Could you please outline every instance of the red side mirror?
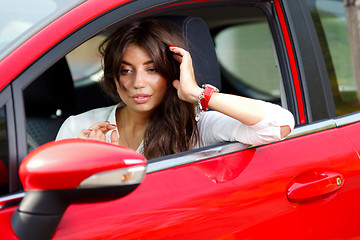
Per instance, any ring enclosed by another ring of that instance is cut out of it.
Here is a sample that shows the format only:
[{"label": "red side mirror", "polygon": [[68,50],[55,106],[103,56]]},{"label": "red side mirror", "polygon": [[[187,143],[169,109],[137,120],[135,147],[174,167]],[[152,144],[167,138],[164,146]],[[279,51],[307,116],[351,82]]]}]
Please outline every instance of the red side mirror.
[{"label": "red side mirror", "polygon": [[[97,178],[93,176],[100,173],[104,174],[109,171],[123,169],[134,169],[140,171],[143,169],[143,174],[147,163],[144,156],[130,149],[102,142],[76,139],[69,139],[60,141],[48,143],[36,149],[27,156],[22,163],[19,170],[20,178],[25,191],[32,190],[55,190],[64,189],[87,188],[81,183],[90,177]],[[129,178],[131,170],[126,173],[125,171],[123,176],[118,175],[117,184],[127,184],[126,179],[130,180]],[[100,185],[105,186],[105,182],[100,183]],[[141,182],[142,178],[138,178],[139,181]],[[116,184],[113,181],[110,185]],[[96,182],[94,178],[94,183],[96,186]]]},{"label": "red side mirror", "polygon": [[[72,203],[85,203],[111,200],[125,196],[134,190],[142,181],[145,175],[147,162],[144,156],[130,149],[98,141],[74,139],[68,139],[43,145],[32,152],[25,158],[20,167],[19,174],[26,193],[18,208],[14,213],[11,220],[14,231],[21,239],[50,239],[68,205]],[[40,228],[45,230],[38,232]]]}]

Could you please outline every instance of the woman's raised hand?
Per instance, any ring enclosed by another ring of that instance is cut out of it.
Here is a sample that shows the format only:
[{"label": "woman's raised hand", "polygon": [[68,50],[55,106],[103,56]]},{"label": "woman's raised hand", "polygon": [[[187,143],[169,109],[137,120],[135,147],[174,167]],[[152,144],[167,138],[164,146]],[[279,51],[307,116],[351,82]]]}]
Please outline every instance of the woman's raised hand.
[{"label": "woman's raised hand", "polygon": [[103,121],[105,122],[100,122],[96,123],[93,125],[88,129],[83,129],[78,136],[78,138],[85,139],[97,140],[102,141],[106,141],[106,139],[105,134],[110,131],[112,131],[110,139],[112,144],[119,145],[119,140],[118,135],[115,129],[116,129],[116,125],[112,124],[111,124],[107,121]]},{"label": "woman's raised hand", "polygon": [[198,98],[201,94],[202,90],[197,84],[195,78],[192,62],[191,56],[189,52],[179,47],[170,46],[169,49],[174,53],[173,55],[176,61],[180,62],[180,79],[173,80],[173,85],[177,90],[178,96],[181,100],[196,104],[198,100]]}]

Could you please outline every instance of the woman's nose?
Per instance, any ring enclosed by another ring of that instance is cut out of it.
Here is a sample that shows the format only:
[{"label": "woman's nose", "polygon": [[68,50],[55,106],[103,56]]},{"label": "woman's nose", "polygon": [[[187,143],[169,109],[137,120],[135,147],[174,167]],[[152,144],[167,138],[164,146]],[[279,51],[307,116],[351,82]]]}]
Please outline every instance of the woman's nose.
[{"label": "woman's nose", "polygon": [[134,87],[137,88],[141,88],[145,87],[145,83],[144,74],[140,73],[142,72],[137,72],[135,76],[134,83]]}]

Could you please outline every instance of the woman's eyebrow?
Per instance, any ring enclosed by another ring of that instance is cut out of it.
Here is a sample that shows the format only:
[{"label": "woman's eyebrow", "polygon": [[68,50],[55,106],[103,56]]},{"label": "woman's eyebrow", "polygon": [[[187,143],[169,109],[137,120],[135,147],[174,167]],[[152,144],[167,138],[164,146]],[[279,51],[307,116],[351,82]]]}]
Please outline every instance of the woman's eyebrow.
[{"label": "woman's eyebrow", "polygon": [[142,64],[145,65],[146,65],[154,63],[154,61],[152,60],[148,60],[150,61],[146,61],[146,62]]},{"label": "woman's eyebrow", "polygon": [[[146,65],[154,63],[154,61],[152,60],[150,60],[145,62],[144,61],[143,65]],[[122,63],[126,65],[132,66],[132,64],[126,61],[122,60]]]},{"label": "woman's eyebrow", "polygon": [[128,65],[132,66],[132,64],[126,61],[122,60],[121,62],[126,65]]}]

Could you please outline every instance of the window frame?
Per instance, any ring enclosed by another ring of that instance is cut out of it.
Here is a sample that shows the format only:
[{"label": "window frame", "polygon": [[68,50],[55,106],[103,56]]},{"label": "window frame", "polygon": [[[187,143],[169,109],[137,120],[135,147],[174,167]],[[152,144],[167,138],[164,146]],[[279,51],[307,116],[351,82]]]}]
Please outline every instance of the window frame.
[{"label": "window frame", "polygon": [[[153,7],[149,2],[147,7],[145,4],[141,10],[137,4],[129,3],[103,15],[84,26],[81,27],[69,35],[44,54],[13,81],[13,85],[15,120],[17,128],[16,134],[16,138],[18,149],[17,155],[18,167],[28,152],[28,146],[26,138],[26,118],[23,97],[23,90],[47,69],[77,46],[96,35],[103,30],[120,22],[125,22],[140,11],[144,11],[148,6]],[[290,68],[281,28],[274,8],[274,4],[269,2],[246,4],[242,1],[229,1],[227,7],[234,6],[250,6],[257,7],[262,11],[267,18],[273,40],[279,66],[280,74],[285,91],[287,105],[289,110],[295,115],[296,123],[299,124],[297,102],[294,90],[293,77]],[[223,143],[220,148],[218,145],[201,148],[148,161],[150,165],[154,162],[159,165],[158,169],[170,168],[166,166],[167,160],[177,160],[176,164],[181,165],[199,161],[231,153],[249,149],[249,147],[241,144],[227,143]],[[325,129],[332,127],[332,123],[326,122],[320,126],[317,125],[301,128],[288,138],[296,137],[308,134],[310,129],[311,133],[324,130],[324,124],[327,126]],[[223,1],[208,3],[198,3],[187,6],[168,7],[173,11],[187,10],[194,7],[201,6],[199,7],[224,6]],[[156,15],[161,15],[168,12],[167,8],[154,11],[149,11],[140,17]]]},{"label": "window frame", "polygon": [[0,108],[5,108],[6,125],[7,129],[8,151],[9,185],[9,193],[17,192],[20,188],[20,182],[18,176],[18,163],[17,158],[16,135],[16,129],[14,111],[12,93],[12,89],[11,84],[3,89],[0,93]]},{"label": "window frame", "polygon": [[[311,123],[316,121],[330,119],[336,117],[335,105],[334,103],[325,62],[319,41],[310,12],[305,3],[301,0],[276,0],[280,3],[286,15],[286,21],[295,54],[295,58],[297,62],[297,70],[299,74],[302,91],[302,94],[305,106],[306,120],[307,123]],[[305,24],[297,24],[301,22]]]},{"label": "window frame", "polygon": [[[360,111],[360,106],[358,105],[351,110],[355,111],[349,111],[341,108],[346,105],[352,105],[352,102],[356,101],[355,99],[351,102],[344,100],[345,96],[345,92],[341,90],[341,71],[337,71],[343,67],[339,67],[336,63],[336,56],[332,55],[337,51],[331,44],[331,37],[329,37],[330,32],[327,31],[326,17],[322,16],[321,12],[322,10],[317,5],[318,0],[306,0],[306,6],[310,13],[311,11],[311,16],[314,23],[317,27],[315,29],[318,38],[322,40],[320,44],[321,49],[324,57],[327,61],[326,67],[326,71],[328,74],[329,81],[331,88],[332,97],[336,111],[335,115],[339,117],[355,113]],[[342,1],[338,0],[337,3],[341,4],[343,8],[346,26],[340,29],[346,32],[346,34],[342,35],[347,37],[347,47],[346,51],[349,51],[349,56],[348,60],[351,67],[349,68],[351,75],[351,81],[356,85],[356,81],[353,69],[351,49],[350,43],[348,41],[350,36],[348,26],[348,19],[346,19],[346,7],[344,6]],[[342,57],[348,55],[342,51],[341,53]],[[334,2],[336,1],[322,1],[328,3]],[[347,79],[346,75],[344,78]],[[340,18],[337,18],[338,21]],[[337,35],[338,38],[340,35]]]},{"label": "window frame", "polygon": [[[96,35],[104,29],[119,23],[128,21],[133,15],[137,15],[139,11],[144,11],[149,8],[158,8],[153,12],[149,11],[145,14],[150,16],[155,15],[162,15],[164,11],[169,12],[167,8],[159,9],[159,5],[155,7],[152,3],[147,3],[139,7],[139,5],[134,3],[129,3],[104,14],[86,25],[81,27],[65,38],[44,54],[28,68],[17,77],[13,82],[14,106],[16,116],[15,121],[18,128],[16,132],[18,151],[18,163],[20,164],[22,160],[28,153],[26,133],[26,119],[23,95],[23,91],[27,86],[47,69],[77,46]],[[263,11],[268,20],[271,32],[275,36],[281,36],[273,18],[272,5],[268,2],[260,4],[255,2],[251,4],[244,4],[244,2],[233,1],[234,5],[254,6]],[[286,68],[282,67],[288,65],[284,57],[282,45],[278,37],[274,37],[282,78],[285,79],[290,75]],[[189,4],[185,6],[168,6],[174,11],[186,10],[190,8],[198,6],[202,7],[223,6],[223,1],[218,2]],[[290,81],[284,81],[285,90],[286,94],[292,96],[292,87]],[[295,110],[293,97],[287,97],[288,105],[291,112]],[[166,1],[162,1],[164,2],[166,6]]]}]

